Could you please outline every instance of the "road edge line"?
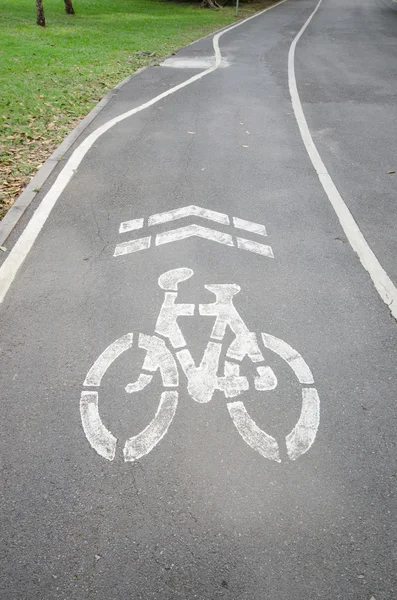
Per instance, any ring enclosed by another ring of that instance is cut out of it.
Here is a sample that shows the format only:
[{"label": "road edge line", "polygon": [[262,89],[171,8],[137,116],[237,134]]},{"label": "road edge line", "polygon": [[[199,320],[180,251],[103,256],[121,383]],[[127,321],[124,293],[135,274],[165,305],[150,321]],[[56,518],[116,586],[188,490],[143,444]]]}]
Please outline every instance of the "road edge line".
[{"label": "road edge line", "polygon": [[303,109],[297,86],[295,70],[295,52],[297,44],[324,0],[319,0],[315,8],[291,44],[288,56],[288,81],[293,110],[305,148],[326,194],[336,214],[350,245],[359,258],[362,265],[369,275],[378,293],[389,309],[393,317],[397,320],[397,289],[382,266],[366,240],[348,207],[341,196],[328,171],[313,140]]},{"label": "road edge line", "polygon": [[35,242],[40,232],[58,199],[68,184],[88,151],[93,145],[95,141],[115,125],[129,117],[153,105],[164,98],[200,79],[206,75],[215,71],[220,67],[222,58],[219,46],[219,40],[222,35],[236,28],[286,2],[288,0],[281,0],[275,4],[233,25],[223,29],[213,35],[213,45],[215,60],[215,65],[193,76],[144,103],[111,119],[96,129],[83,140],[73,152],[60,172],[50,189],[42,199],[9,254],[0,268],[0,304],[2,303],[19,269]]}]

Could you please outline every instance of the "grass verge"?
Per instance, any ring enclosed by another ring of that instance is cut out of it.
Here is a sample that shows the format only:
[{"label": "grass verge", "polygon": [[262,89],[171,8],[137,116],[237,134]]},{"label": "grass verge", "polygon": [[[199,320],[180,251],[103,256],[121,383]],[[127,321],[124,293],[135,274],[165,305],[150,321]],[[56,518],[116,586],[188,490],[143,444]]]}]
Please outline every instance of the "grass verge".
[{"label": "grass verge", "polygon": [[[142,66],[153,61],[153,57],[134,54],[140,51],[156,54],[156,59],[164,56],[196,39],[235,21],[235,8],[230,6],[218,11],[200,9],[199,5],[153,0],[96,0],[72,1],[77,15],[69,16],[65,14],[62,0],[44,0],[47,27],[43,28],[35,25],[35,3],[30,0],[2,0],[0,19],[0,90],[0,214],[1,218],[37,170],[70,131],[114,85]],[[240,19],[275,2],[275,0],[257,0],[241,5]]]}]

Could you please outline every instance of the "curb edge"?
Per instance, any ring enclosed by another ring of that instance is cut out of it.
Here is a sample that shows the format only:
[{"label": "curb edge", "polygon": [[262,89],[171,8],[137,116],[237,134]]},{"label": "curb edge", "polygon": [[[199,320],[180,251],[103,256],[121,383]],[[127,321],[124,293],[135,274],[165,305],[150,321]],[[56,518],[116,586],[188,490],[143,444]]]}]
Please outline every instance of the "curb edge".
[{"label": "curb edge", "polygon": [[14,229],[27,208],[28,208],[56,166],[65,154],[96,117],[105,107],[116,94],[123,87],[134,77],[153,65],[146,65],[129,75],[107,93],[96,105],[65,138],[39,169],[9,209],[4,217],[0,222],[0,245],[3,245]]}]

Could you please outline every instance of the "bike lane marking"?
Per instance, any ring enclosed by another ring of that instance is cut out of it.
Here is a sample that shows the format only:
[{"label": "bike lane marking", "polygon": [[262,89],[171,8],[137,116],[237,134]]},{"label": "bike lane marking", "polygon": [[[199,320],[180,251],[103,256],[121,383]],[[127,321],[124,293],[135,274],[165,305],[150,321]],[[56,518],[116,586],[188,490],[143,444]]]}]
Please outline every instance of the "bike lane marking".
[{"label": "bike lane marking", "polygon": [[[233,302],[233,297],[241,291],[240,285],[227,283],[205,284],[204,288],[215,295],[215,301],[208,303],[178,303],[178,285],[195,275],[192,269],[183,267],[164,272],[158,279],[159,287],[166,292],[158,315],[153,336],[138,333],[138,346],[147,352],[136,382],[125,385],[125,391],[130,394],[139,392],[151,383],[155,372],[159,370],[164,388],[175,388],[161,393],[158,409],[152,421],[139,433],[127,439],[123,449],[124,461],[130,462],[136,461],[150,452],[164,437],[175,415],[178,403],[179,372],[177,361],[186,377],[188,392],[192,400],[200,404],[205,404],[211,401],[216,390],[223,393],[226,399],[235,398],[250,388],[248,377],[240,374],[243,359],[247,358],[255,365],[258,375],[253,378],[256,391],[267,392],[274,390],[279,382],[272,368],[266,364],[258,342],[281,358],[287,363],[301,385],[301,410],[297,423],[285,438],[285,444],[289,460],[294,461],[309,450],[315,440],[320,420],[320,400],[316,388],[306,386],[314,384],[313,374],[302,356],[288,344],[279,338],[263,333],[259,335],[250,331]],[[99,413],[99,391],[83,390],[80,399],[80,412],[83,429],[89,444],[103,458],[113,462],[116,454],[117,438],[104,426]],[[239,400],[225,401],[229,414],[237,430],[247,445],[267,459],[281,463],[279,442],[258,426],[249,414],[243,402]],[[198,313],[204,317],[216,318],[200,364],[195,363],[178,322],[179,317],[193,316]],[[89,370],[83,385],[87,387],[100,387],[105,372],[122,353],[131,349],[134,337],[132,332],[116,340],[105,349]],[[236,336],[229,345],[223,363],[224,375],[219,374],[221,367],[220,360],[223,341],[228,328]]]},{"label": "bike lane marking", "polygon": [[215,60],[214,65],[164,92],[137,107],[122,114],[105,123],[89,135],[74,151],[52,186],[44,197],[11,251],[9,255],[0,268],[0,304],[2,303],[19,269],[32,247],[57,201],[76,171],[86,154],[97,140],[111,128],[122,121],[155,104],[170,95],[199,80],[205,76],[215,71],[221,66],[222,58],[219,43],[221,36],[245,23],[286,2],[288,0],[281,0],[276,4],[260,12],[215,34],[213,38],[213,45]]},{"label": "bike lane marking", "polygon": [[288,78],[293,110],[305,148],[326,194],[338,218],[344,232],[352,248],[357,254],[362,265],[369,275],[378,293],[383,301],[388,307],[393,317],[397,320],[397,289],[382,266],[366,240],[353,216],[338,190],[319,153],[312,136],[304,113],[298,90],[295,72],[295,54],[297,44],[322,4],[323,0],[319,0],[315,8],[291,44],[288,57]]},{"label": "bike lane marking", "polygon": [[[161,232],[154,236],[156,246],[179,241],[192,237],[198,237],[229,246],[235,246],[239,249],[249,251],[270,258],[275,258],[271,246],[241,237],[236,237],[236,245],[233,239],[232,235],[221,231],[196,224],[181,227]],[[148,227],[156,226],[193,216],[205,219],[226,226],[233,226],[237,229],[241,229],[250,233],[261,236],[267,236],[266,227],[262,224],[235,217],[230,218],[227,214],[218,212],[195,205],[190,205],[155,214],[148,217],[147,221]],[[114,256],[120,256],[148,249],[151,247],[152,235],[126,241],[118,244],[115,249]],[[144,226],[145,218],[137,218],[120,223],[119,233],[141,230]]]}]

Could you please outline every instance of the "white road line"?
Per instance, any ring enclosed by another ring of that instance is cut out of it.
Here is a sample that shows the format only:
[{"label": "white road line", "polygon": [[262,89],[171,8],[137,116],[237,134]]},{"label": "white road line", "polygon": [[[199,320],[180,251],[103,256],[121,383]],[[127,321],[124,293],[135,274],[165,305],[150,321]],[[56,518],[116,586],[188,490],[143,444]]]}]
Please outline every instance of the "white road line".
[{"label": "white road line", "polygon": [[233,217],[233,221],[234,227],[248,231],[259,235],[266,236],[267,234],[265,226],[260,224],[235,217]]},{"label": "white road line", "polygon": [[144,219],[142,218],[138,218],[140,219],[135,219],[120,223],[119,233],[122,233],[134,230],[140,229],[142,228],[144,223]]},{"label": "white road line", "polygon": [[147,249],[150,247],[151,241],[151,236],[146,236],[148,237],[139,238],[135,240],[126,241],[117,245],[114,252],[114,257],[131,253]]},{"label": "white road line", "polygon": [[66,187],[88,151],[99,138],[116,124],[151,106],[170,95],[199,80],[205,76],[213,72],[221,66],[222,58],[219,46],[219,40],[222,35],[282,4],[288,0],[282,0],[276,4],[214,35],[213,44],[215,59],[215,64],[206,70],[193,76],[180,84],[169,89],[139,106],[116,117],[107,122],[90,134],[74,151],[51,188],[46,194],[0,269],[0,303],[2,302],[12,283],[18,270],[35,242],[41,230],[58,199]]},{"label": "white road line", "polygon": [[324,0],[320,0],[314,10],[293,41],[289,51],[288,62],[288,72],[289,86],[293,109],[305,147],[322,185],[335,211],[346,236],[351,246],[358,256],[363,266],[369,274],[381,298],[388,306],[394,318],[397,319],[397,290],[370,247],[359,228],[353,216],[341,196],[320,156],[309,129],[304,113],[297,87],[295,71],[295,57],[296,45]]},{"label": "white road line", "polygon": [[231,235],[195,224],[194,224],[157,234],[156,239],[156,245],[161,245],[167,243],[171,243],[195,236],[230,246],[234,245]]},{"label": "white road line", "polygon": [[267,245],[261,244],[257,242],[243,238],[237,237],[237,244],[238,248],[262,255],[270,258],[274,258],[274,255],[271,246]]},{"label": "white road line", "polygon": [[189,216],[197,216],[202,218],[220,223],[225,225],[229,225],[229,219],[226,214],[200,207],[195,205],[182,207],[165,212],[156,214],[150,216],[148,222],[149,226],[161,224],[172,221],[188,217]]}]

